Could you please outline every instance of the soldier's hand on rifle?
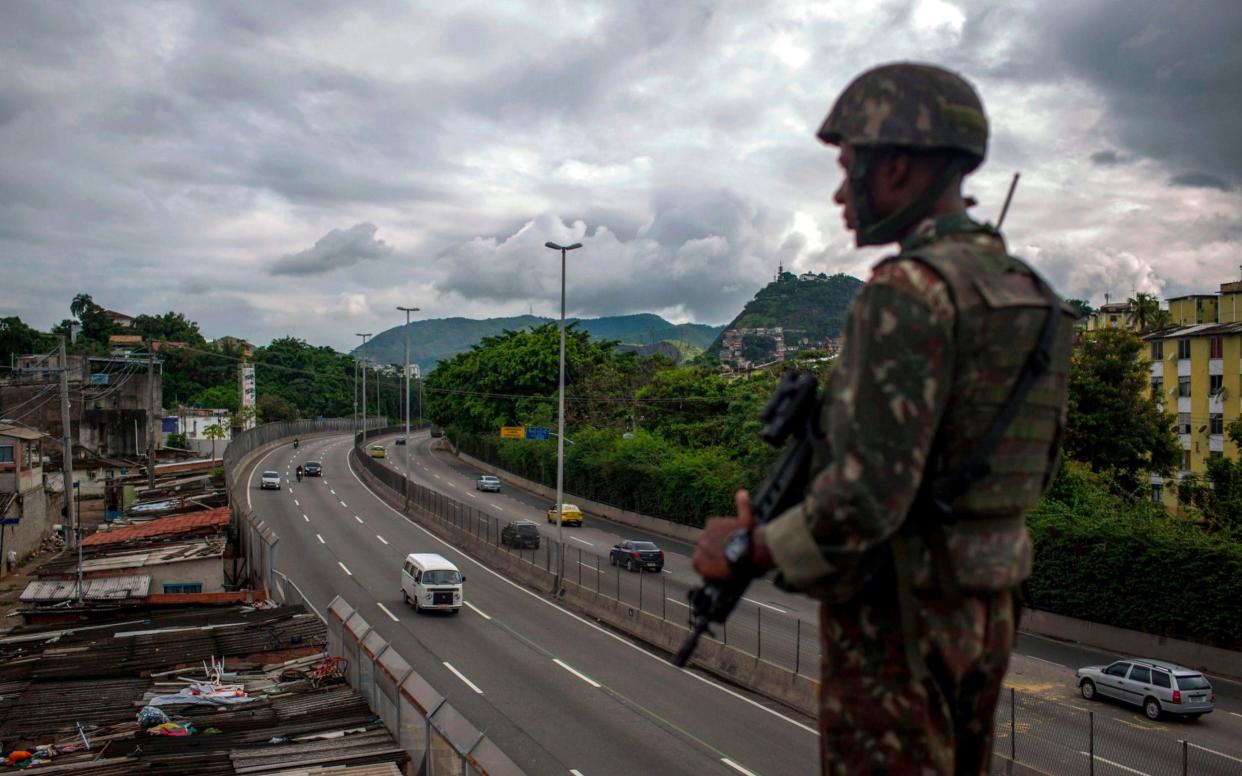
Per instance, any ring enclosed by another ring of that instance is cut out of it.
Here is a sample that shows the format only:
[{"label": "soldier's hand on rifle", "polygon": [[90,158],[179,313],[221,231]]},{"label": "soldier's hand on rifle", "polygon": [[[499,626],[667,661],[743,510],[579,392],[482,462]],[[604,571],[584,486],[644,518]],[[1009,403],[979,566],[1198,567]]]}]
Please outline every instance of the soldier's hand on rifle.
[{"label": "soldier's hand on rifle", "polygon": [[705,579],[711,581],[723,581],[732,577],[732,569],[725,555],[725,546],[732,535],[740,529],[752,530],[753,561],[759,569],[767,570],[774,565],[763,537],[762,526],[756,528],[750,498],[747,490],[739,490],[735,497],[737,517],[719,517],[708,520],[698,540],[693,557],[693,568]]}]

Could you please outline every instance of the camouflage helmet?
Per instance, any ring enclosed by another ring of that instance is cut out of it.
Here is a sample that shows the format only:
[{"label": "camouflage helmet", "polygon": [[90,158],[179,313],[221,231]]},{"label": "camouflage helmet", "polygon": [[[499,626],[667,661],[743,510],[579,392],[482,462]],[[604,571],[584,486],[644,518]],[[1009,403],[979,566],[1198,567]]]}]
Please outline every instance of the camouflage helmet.
[{"label": "camouflage helmet", "polygon": [[970,84],[958,74],[932,65],[909,63],[894,63],[877,67],[862,74],[849,84],[836,101],[817,134],[824,143],[838,146],[844,142],[856,147],[892,146],[923,150],[953,150],[970,157],[964,172],[974,171],[986,156],[988,124],[980,98]]}]

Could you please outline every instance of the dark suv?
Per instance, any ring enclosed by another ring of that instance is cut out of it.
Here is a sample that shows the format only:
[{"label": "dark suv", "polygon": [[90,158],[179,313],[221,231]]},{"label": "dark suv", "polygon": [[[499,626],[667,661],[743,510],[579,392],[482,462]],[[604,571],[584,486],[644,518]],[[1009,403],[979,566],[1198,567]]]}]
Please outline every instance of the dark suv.
[{"label": "dark suv", "polygon": [[633,540],[625,540],[612,548],[610,552],[610,563],[615,566],[619,565],[624,566],[630,571],[639,571],[644,570],[657,573],[663,570],[664,562],[664,554],[654,542]]},{"label": "dark suv", "polygon": [[304,476],[315,476],[317,477],[322,476],[322,466],[320,462],[314,461],[309,461],[304,465],[303,470]]},{"label": "dark suv", "polygon": [[501,544],[519,548],[539,549],[541,537],[537,524],[532,521],[520,520],[511,522],[502,529],[501,536]]}]

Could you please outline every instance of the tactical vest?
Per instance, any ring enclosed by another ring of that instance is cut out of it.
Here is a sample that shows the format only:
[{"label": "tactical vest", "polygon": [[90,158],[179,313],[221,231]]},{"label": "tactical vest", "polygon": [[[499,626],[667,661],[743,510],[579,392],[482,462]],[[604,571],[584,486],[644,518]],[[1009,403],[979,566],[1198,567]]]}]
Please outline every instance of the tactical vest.
[{"label": "tactical vest", "polygon": [[1023,515],[1045,491],[1055,473],[1065,418],[1069,360],[1074,338],[1074,311],[1055,297],[1061,316],[1052,335],[1046,370],[1034,381],[986,459],[985,472],[939,510],[932,507],[938,488],[960,474],[1005,406],[1033,352],[1037,351],[1050,310],[1049,293],[1028,265],[1008,254],[999,235],[986,227],[950,233],[902,252],[898,258],[918,260],[933,269],[947,283],[956,312],[952,383],[947,404],[929,454],[921,492],[907,518],[909,572],[914,589],[944,593],[945,581],[922,527],[932,520],[941,524],[953,583],[963,591],[995,591],[1015,588],[1031,574],[1032,548]]}]

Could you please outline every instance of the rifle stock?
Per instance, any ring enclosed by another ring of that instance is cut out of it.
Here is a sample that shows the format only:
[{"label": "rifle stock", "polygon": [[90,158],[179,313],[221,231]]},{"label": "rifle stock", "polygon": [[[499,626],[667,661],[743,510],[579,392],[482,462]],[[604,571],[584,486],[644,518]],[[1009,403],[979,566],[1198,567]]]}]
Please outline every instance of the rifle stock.
[{"label": "rifle stock", "polygon": [[[813,375],[791,371],[786,373],[759,417],[766,424],[761,436],[767,443],[785,447],[761,487],[751,498],[756,524],[766,523],[801,501],[808,482],[812,458],[817,449],[826,455],[818,425],[819,400],[816,380]],[[692,589],[689,594],[692,621],[690,634],[673,660],[675,666],[684,667],[690,659],[702,634],[709,633],[712,622],[723,623],[739,602],[754,577],[734,577],[722,582],[707,582],[701,587]]]}]

